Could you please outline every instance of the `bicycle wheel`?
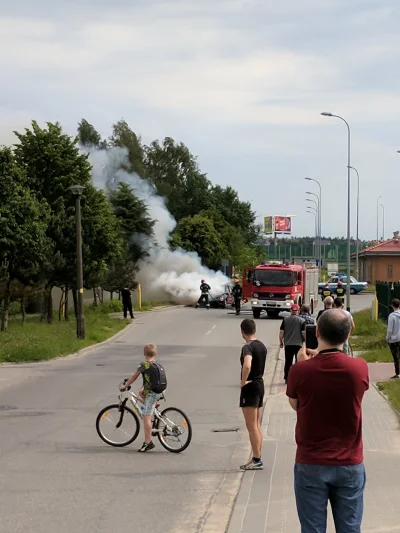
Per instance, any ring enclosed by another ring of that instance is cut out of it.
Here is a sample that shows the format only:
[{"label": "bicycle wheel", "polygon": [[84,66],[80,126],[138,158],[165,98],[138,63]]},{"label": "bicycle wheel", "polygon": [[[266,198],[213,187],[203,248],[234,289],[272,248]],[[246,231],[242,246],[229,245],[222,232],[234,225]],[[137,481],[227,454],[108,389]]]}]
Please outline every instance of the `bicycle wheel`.
[{"label": "bicycle wheel", "polygon": [[156,428],[158,431],[157,435],[162,446],[169,451],[173,453],[179,453],[185,450],[190,444],[192,437],[192,429],[191,424],[186,414],[178,408],[171,407],[164,410],[160,413],[161,418],[156,420]]},{"label": "bicycle wheel", "polygon": [[138,436],[140,429],[140,423],[137,415],[129,408],[125,406],[123,407],[119,404],[114,404],[102,409],[98,415],[96,421],[96,429],[99,436],[105,443],[115,447],[123,447],[132,443]]}]

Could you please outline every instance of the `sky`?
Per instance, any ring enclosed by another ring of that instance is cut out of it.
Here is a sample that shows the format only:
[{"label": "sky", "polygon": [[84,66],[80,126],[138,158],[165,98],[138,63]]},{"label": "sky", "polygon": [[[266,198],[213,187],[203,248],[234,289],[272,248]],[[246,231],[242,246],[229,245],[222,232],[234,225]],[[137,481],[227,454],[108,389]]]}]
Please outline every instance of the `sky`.
[{"label": "sky", "polygon": [[[213,183],[236,188],[242,200],[250,201],[260,221],[264,215],[295,215],[292,225],[295,236],[314,234],[314,216],[307,213],[306,191],[318,192],[317,184],[303,180],[307,176],[319,180],[322,187],[322,233],[326,236],[344,236],[347,230],[347,128],[339,119],[320,116],[323,110],[345,117],[351,128],[351,163],[360,173],[359,237],[373,240],[377,233],[377,205],[382,203],[385,211],[385,237],[400,229],[399,211],[400,141],[400,4],[397,0],[131,0],[57,0],[2,0],[0,19],[0,145],[15,142],[11,131],[26,128],[33,118],[40,123],[59,121],[68,133],[75,134],[79,120],[86,117],[106,138],[111,132],[111,124],[123,117],[145,143],[168,136],[185,143],[198,158],[199,165]],[[356,236],[356,174],[352,171],[351,234]],[[382,210],[379,206],[379,237],[382,233]]]}]

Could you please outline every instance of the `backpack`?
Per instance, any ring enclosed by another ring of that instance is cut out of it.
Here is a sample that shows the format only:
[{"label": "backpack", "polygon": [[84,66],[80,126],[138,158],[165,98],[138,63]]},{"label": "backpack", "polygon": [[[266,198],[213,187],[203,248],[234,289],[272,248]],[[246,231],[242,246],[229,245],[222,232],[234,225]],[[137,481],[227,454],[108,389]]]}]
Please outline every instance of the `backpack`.
[{"label": "backpack", "polygon": [[164,367],[160,364],[155,362],[150,365],[150,383],[152,392],[160,394],[166,390],[167,386],[167,382],[166,373]]}]

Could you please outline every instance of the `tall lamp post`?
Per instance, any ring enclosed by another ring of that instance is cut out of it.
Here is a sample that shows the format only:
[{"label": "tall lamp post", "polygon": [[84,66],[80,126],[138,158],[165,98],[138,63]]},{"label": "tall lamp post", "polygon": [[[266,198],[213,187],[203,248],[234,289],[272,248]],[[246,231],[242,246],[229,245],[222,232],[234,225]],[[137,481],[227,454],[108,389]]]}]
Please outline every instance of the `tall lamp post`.
[{"label": "tall lamp post", "polygon": [[356,172],[357,176],[357,203],[356,224],[356,275],[357,281],[359,278],[359,202],[360,180],[359,173],[358,171],[355,167],[351,166],[350,168]]},{"label": "tall lamp post", "polygon": [[381,204],[380,205],[382,209],[382,241],[386,240],[385,239],[385,211],[384,206],[385,205]]},{"label": "tall lamp post", "polygon": [[80,185],[74,185],[69,188],[76,197],[75,209],[76,225],[76,246],[77,268],[77,339],[85,339],[85,322],[83,300],[83,270],[82,247],[82,236],[81,213],[81,197],[85,187]]},{"label": "tall lamp post", "polygon": [[317,213],[315,209],[309,206],[307,211],[306,212],[313,215],[315,219],[315,233],[316,237],[318,236],[318,232],[317,217]]},{"label": "tall lamp post", "polygon": [[382,197],[383,196],[379,196],[377,199],[376,216],[376,221],[377,239],[376,238],[378,244],[379,241],[379,201]]},{"label": "tall lamp post", "polygon": [[[318,237],[319,257],[320,263],[322,262],[322,247],[321,243],[322,235],[322,190],[320,182],[317,180],[312,178],[306,177],[305,180],[310,181],[317,183],[317,184],[319,188],[319,208],[318,219],[319,239]],[[321,268],[321,264],[318,266]],[[306,193],[309,194],[311,193]]]},{"label": "tall lamp post", "polygon": [[[316,226],[315,255],[317,262],[317,264],[320,264],[321,259],[320,255],[319,244],[319,200],[318,202],[310,198],[306,198],[306,201],[314,204],[315,205],[316,213]],[[308,208],[312,207],[309,205],[307,205]]]},{"label": "tall lamp post", "polygon": [[351,262],[351,243],[350,226],[351,222],[350,218],[351,214],[351,205],[350,201],[351,193],[350,177],[351,163],[350,161],[351,157],[351,136],[350,127],[347,121],[343,117],[333,114],[329,112],[322,112],[321,115],[326,117],[337,118],[345,123],[347,130],[348,134],[347,139],[347,181],[348,196],[347,217],[347,283],[346,285],[347,309],[350,313],[350,306],[351,296],[350,292]]}]

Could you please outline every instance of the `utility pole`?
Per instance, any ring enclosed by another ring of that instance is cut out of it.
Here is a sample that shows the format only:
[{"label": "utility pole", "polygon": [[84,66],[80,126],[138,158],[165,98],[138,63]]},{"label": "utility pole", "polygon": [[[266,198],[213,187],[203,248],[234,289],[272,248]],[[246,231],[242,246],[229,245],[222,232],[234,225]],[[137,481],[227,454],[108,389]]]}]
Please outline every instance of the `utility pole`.
[{"label": "utility pole", "polygon": [[70,189],[76,197],[75,207],[76,206],[75,212],[76,222],[76,246],[77,268],[77,315],[76,319],[77,335],[77,339],[85,339],[85,322],[83,300],[83,270],[82,247],[82,235],[81,212],[81,197],[85,187],[80,185],[75,185],[70,187]]}]

